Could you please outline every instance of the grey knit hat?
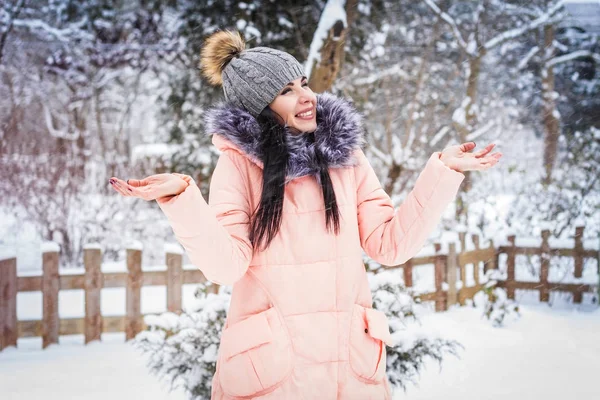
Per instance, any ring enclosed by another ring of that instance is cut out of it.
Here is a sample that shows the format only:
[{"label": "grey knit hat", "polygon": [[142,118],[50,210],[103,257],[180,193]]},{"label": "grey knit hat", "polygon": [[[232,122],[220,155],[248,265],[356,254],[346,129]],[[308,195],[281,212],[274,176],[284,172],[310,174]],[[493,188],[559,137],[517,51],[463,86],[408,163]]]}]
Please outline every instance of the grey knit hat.
[{"label": "grey knit hat", "polygon": [[290,82],[305,75],[302,65],[291,55],[282,51],[266,47],[258,47],[246,50],[244,42],[238,32],[222,31],[210,36],[206,41],[201,54],[201,67],[205,76],[214,84],[221,84],[227,101],[246,110],[255,117],[274,100],[281,90]]}]

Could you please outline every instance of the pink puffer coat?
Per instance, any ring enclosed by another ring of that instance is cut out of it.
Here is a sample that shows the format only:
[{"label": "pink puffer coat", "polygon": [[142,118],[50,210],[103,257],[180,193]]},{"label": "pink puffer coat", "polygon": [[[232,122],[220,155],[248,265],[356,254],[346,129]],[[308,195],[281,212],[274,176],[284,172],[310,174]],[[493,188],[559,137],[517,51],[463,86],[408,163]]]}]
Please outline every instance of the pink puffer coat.
[{"label": "pink puffer coat", "polygon": [[[213,378],[212,400],[237,399],[286,400],[316,399],[323,400],[375,400],[392,399],[386,376],[386,344],[392,344],[387,319],[383,312],[374,309],[361,252],[384,265],[397,265],[411,258],[419,251],[438,222],[443,211],[455,197],[464,175],[447,167],[439,160],[439,151],[432,154],[405,201],[395,210],[361,149],[350,145],[343,167],[332,160],[330,173],[341,215],[339,236],[327,232],[321,188],[313,175],[293,177],[286,185],[281,229],[267,250],[254,253],[248,238],[249,217],[260,201],[262,178],[262,163],[238,139],[214,130],[213,143],[222,152],[211,180],[209,202],[205,201],[196,184],[188,177],[188,188],[176,197],[159,200],[159,205],[168,218],[177,238],[194,264],[198,266],[209,280],[224,285],[233,285],[231,303],[218,355],[217,370]],[[320,104],[338,100],[320,97]],[[316,145],[335,146],[335,140]]]}]

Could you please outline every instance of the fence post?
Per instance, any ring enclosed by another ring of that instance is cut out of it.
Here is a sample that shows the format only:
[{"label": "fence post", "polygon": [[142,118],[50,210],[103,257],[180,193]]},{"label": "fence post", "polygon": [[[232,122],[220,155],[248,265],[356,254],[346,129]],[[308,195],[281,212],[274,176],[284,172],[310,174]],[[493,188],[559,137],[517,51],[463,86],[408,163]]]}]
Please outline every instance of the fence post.
[{"label": "fence post", "polygon": [[142,330],[141,321],[141,300],[142,272],[141,267],[142,245],[138,242],[133,242],[126,247],[126,259],[128,274],[126,290],[126,314],[125,325],[126,341],[132,339]]},{"label": "fence post", "polygon": [[442,285],[444,281],[445,277],[445,272],[446,266],[445,259],[448,257],[445,255],[436,254],[440,251],[441,247],[440,243],[434,243],[434,247],[436,253],[434,265],[435,269],[435,293],[436,291],[435,300],[435,311],[437,312],[446,310],[445,303],[445,299],[443,290]]},{"label": "fence post", "polygon": [[406,287],[412,287],[413,285],[413,263],[412,258],[408,260],[407,260],[403,267],[403,273],[404,283]]},{"label": "fence post", "polygon": [[16,308],[17,282],[16,257],[0,259],[0,351],[10,346],[17,347],[18,332]]},{"label": "fence post", "polygon": [[488,270],[498,269],[498,253],[494,245],[493,239],[490,239],[490,244],[488,248],[494,250],[494,254],[492,258],[487,260],[484,264],[484,274],[486,274]]},{"label": "fence post", "polygon": [[583,273],[583,239],[585,226],[577,226],[575,235],[574,260],[574,278],[581,278]]},{"label": "fence post", "polygon": [[101,248],[99,244],[89,244],[84,247],[84,255],[85,277],[84,281],[85,303],[85,317],[84,330],[85,344],[95,340],[101,340],[101,335],[103,331],[103,319],[101,313],[101,290],[103,286],[103,276],[101,271],[102,253]]},{"label": "fence post", "polygon": [[[581,278],[583,274],[583,260],[584,262],[583,253],[584,249],[583,246],[584,226],[576,226],[574,253],[574,278]],[[573,299],[574,303],[582,303],[582,291],[577,291],[573,293]]]},{"label": "fence post", "polygon": [[447,258],[447,263],[446,265],[447,269],[446,273],[448,286],[447,297],[446,309],[448,309],[453,305],[457,304],[458,295],[456,287],[457,273],[457,264],[456,243],[449,243],[449,250]]},{"label": "fence post", "polygon": [[460,252],[463,253],[467,251],[466,246],[466,232],[462,231],[458,233],[460,245]]},{"label": "fence post", "polygon": [[507,238],[510,244],[510,245],[507,249],[507,279],[506,283],[507,297],[513,300],[515,299],[515,286],[514,288],[515,280],[515,272],[516,252],[515,245],[516,239],[516,235],[509,235]]},{"label": "fence post", "polygon": [[[476,286],[480,284],[479,261],[476,261],[473,265],[473,273],[475,284]],[[479,250],[480,248],[480,240],[479,235],[475,234],[472,234],[472,240],[474,244],[476,249]]]},{"label": "fence post", "polygon": [[58,344],[59,330],[59,317],[58,306],[60,285],[59,274],[59,245],[54,242],[45,242],[42,246],[43,270],[42,284],[43,302],[42,341],[42,348],[45,349],[51,344]]},{"label": "fence post", "polygon": [[167,273],[167,310],[176,313],[181,312],[182,308],[182,292],[183,278],[182,259],[183,251],[179,245],[175,244],[166,244],[165,246]]},{"label": "fence post", "polygon": [[541,254],[540,286],[539,297],[540,302],[549,302],[549,289],[548,280],[550,260],[550,248],[548,240],[551,232],[547,229],[543,229],[541,233],[542,237]]},{"label": "fence post", "polygon": [[[458,233],[460,245],[460,253],[464,253],[467,251],[466,246],[466,232],[463,231]],[[464,285],[465,279],[465,272],[462,267],[460,267],[458,273],[458,280],[460,280]]]}]

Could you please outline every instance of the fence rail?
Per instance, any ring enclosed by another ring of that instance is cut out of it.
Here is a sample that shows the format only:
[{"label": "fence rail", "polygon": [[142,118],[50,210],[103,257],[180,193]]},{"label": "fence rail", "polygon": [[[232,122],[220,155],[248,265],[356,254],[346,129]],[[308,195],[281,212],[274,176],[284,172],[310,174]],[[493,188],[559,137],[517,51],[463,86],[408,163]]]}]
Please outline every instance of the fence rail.
[{"label": "fence rail", "polygon": [[[127,341],[145,328],[141,307],[141,287],[159,285],[166,286],[168,311],[179,313],[182,309],[182,285],[201,283],[207,281],[199,269],[189,270],[182,268],[182,249],[169,246],[166,252],[166,270],[156,271],[142,271],[142,251],[138,248],[126,249],[126,272],[101,272],[102,253],[98,245],[90,245],[84,249],[84,274],[59,275],[59,256],[58,249],[43,250],[43,274],[39,276],[17,276],[17,258],[0,259],[0,351],[9,346],[17,346],[17,338],[42,337],[42,348],[57,342],[60,335],[83,334],[85,343],[100,339],[103,332],[124,332]],[[434,243],[435,254],[411,259],[401,265],[380,268],[374,272],[402,268],[406,287],[413,287],[413,271],[417,267],[434,264],[434,292],[419,294],[422,301],[434,301],[436,311],[443,311],[455,304],[463,304],[483,288],[485,283],[480,271],[480,263],[483,263],[483,271],[499,268],[499,254],[506,254],[506,280],[498,282],[501,287],[505,287],[509,298],[514,298],[516,289],[539,290],[539,301],[548,302],[550,291],[561,291],[573,293],[573,302],[581,304],[583,293],[598,291],[598,284],[557,283],[548,281],[551,256],[574,257],[574,278],[582,278],[585,259],[594,258],[600,262],[599,245],[591,249],[585,249],[582,240],[584,227],[576,227],[574,248],[551,248],[549,242],[549,230],[542,231],[541,246],[516,246],[516,236],[508,236],[508,244],[495,247],[492,240],[487,248],[480,248],[479,237],[472,234],[473,249],[465,250],[466,237],[464,233],[459,234],[461,253],[456,252],[456,243],[449,243],[447,252],[443,254],[441,244]],[[60,290],[83,289],[85,294],[85,316],[81,318],[59,318],[58,299]],[[17,320],[17,293],[42,291],[43,311],[41,320]],[[126,291],[126,311],[124,316],[102,316],[100,307],[101,289],[123,287]],[[516,255],[539,255],[541,259],[540,282],[520,282],[515,279]],[[465,286],[468,265],[473,265],[473,286]]]},{"label": "fence rail", "polygon": [[[508,235],[506,244],[495,247],[492,239],[487,248],[481,248],[478,234],[471,237],[475,249],[465,251],[466,233],[459,233],[460,246],[461,252],[457,254],[456,243],[449,243],[447,254],[442,254],[440,243],[434,243],[435,255],[413,258],[400,265],[383,267],[378,270],[403,269],[404,282],[407,287],[413,286],[413,269],[425,265],[434,265],[435,292],[421,293],[420,298],[424,301],[434,301],[436,311],[444,311],[454,304],[464,305],[467,299],[472,299],[475,294],[484,288],[485,283],[481,278],[479,264],[483,262],[483,272],[499,268],[499,258],[501,254],[506,254],[506,280],[498,281],[498,286],[506,288],[508,298],[515,299],[515,290],[538,290],[540,302],[548,302],[551,290],[572,293],[574,303],[582,303],[583,293],[595,293],[599,295],[599,282],[591,284],[548,282],[551,257],[570,257],[574,259],[574,278],[582,278],[585,259],[597,259],[598,276],[600,276],[600,245],[597,243],[586,249],[583,242],[584,226],[578,226],[575,230],[573,248],[550,247],[550,231],[546,229],[541,232],[541,244],[537,246],[516,246],[516,235]],[[518,281],[516,277],[516,259],[518,255],[531,256],[536,255],[541,257],[540,280],[536,282]],[[466,286],[466,269],[469,264],[473,265],[473,286]],[[457,281],[461,281],[462,285],[457,286]]]}]

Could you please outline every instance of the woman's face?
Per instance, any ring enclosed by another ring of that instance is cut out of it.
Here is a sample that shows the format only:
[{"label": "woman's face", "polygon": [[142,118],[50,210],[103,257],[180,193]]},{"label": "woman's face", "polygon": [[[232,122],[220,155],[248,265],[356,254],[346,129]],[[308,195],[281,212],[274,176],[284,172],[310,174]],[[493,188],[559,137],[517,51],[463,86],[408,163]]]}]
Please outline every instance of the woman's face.
[{"label": "woman's face", "polygon": [[302,132],[311,132],[315,131],[317,126],[316,117],[316,96],[308,86],[306,77],[301,77],[291,82],[281,90],[279,94],[269,106],[283,121],[288,126],[294,128]]}]

